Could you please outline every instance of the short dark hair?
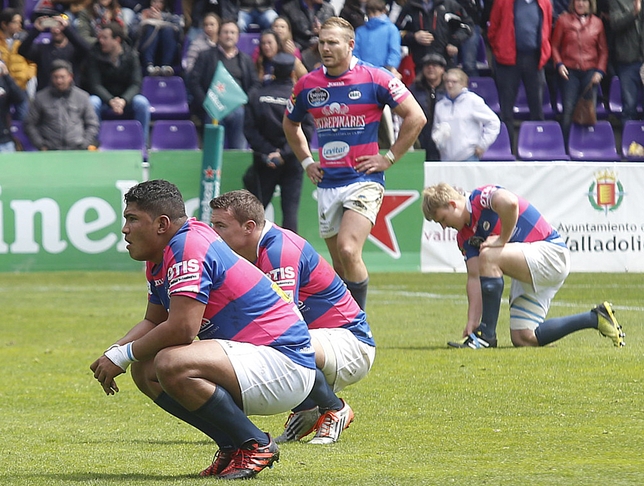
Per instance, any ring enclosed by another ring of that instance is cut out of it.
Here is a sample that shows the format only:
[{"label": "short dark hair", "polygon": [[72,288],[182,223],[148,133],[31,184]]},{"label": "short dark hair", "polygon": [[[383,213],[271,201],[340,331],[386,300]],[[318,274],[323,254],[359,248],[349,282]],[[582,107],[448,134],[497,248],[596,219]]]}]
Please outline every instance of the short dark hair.
[{"label": "short dark hair", "polygon": [[127,204],[136,204],[139,209],[149,214],[154,218],[163,215],[168,216],[172,222],[186,216],[185,205],[182,195],[177,186],[165,180],[152,180],[140,183],[134,186],[125,194],[124,199]]},{"label": "short dark hair", "polygon": [[52,74],[56,71],[60,69],[64,69],[66,70],[71,74],[73,74],[73,68],[72,64],[68,61],[63,59],[56,59],[51,63],[50,70],[50,74]]},{"label": "short dark hair", "polygon": [[23,18],[21,11],[17,9],[13,8],[4,8],[0,13],[0,24],[3,23],[9,24],[12,20],[14,16],[19,15]]},{"label": "short dark hair", "polygon": [[228,211],[241,225],[250,219],[255,222],[259,228],[263,228],[265,224],[265,217],[264,208],[262,204],[256,196],[246,190],[235,190],[223,194],[211,200],[209,204],[212,209],[218,209]]},{"label": "short dark hair", "polygon": [[120,38],[122,42],[126,40],[125,32],[122,26],[116,22],[110,22],[101,28],[104,30],[106,29],[111,31],[112,33],[113,38]]},{"label": "short dark hair", "polygon": [[367,14],[368,13],[373,13],[386,12],[387,9],[384,0],[367,0],[366,7]]}]

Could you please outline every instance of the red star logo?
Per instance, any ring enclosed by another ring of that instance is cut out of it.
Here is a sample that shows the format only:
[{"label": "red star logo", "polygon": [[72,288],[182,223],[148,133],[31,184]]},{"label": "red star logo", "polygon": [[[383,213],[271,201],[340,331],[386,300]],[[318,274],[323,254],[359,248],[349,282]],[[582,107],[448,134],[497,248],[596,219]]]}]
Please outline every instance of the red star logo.
[{"label": "red star logo", "polygon": [[374,225],[368,238],[373,243],[394,259],[399,259],[401,254],[395,233],[391,221],[396,216],[420,197],[418,191],[412,190],[395,190],[393,191],[385,191],[382,204]]},{"label": "red star logo", "polygon": [[204,178],[207,180],[213,180],[216,173],[216,171],[212,169],[213,168],[209,166],[208,168],[204,170]]},{"label": "red star logo", "polygon": [[226,91],[226,87],[224,83],[218,82],[215,87],[218,92],[222,94]]}]

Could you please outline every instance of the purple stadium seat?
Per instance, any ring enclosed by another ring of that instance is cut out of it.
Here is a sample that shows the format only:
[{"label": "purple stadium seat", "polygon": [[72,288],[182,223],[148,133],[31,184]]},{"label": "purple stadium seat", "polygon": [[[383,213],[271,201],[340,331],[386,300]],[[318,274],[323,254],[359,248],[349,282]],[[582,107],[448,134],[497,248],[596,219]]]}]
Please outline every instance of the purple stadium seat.
[{"label": "purple stadium seat", "polygon": [[469,80],[469,90],[477,94],[483,98],[488,106],[496,113],[500,113],[499,97],[496,85],[494,79],[490,77],[471,77]]},{"label": "purple stadium seat", "polygon": [[252,56],[257,46],[259,46],[260,38],[260,33],[256,32],[246,32],[240,33],[239,40],[237,46],[240,51],[244,52],[249,55]]},{"label": "purple stadium seat", "polygon": [[619,161],[621,159],[616,150],[614,133],[610,122],[603,120],[599,120],[595,126],[582,126],[572,123],[569,138],[569,152],[571,160],[590,161]]},{"label": "purple stadium seat", "polygon": [[[13,120],[10,128],[11,134],[14,139],[18,144],[22,146],[22,151],[37,151],[38,149],[34,147],[30,140],[27,136],[23,129],[21,121]],[[17,151],[20,147],[16,146]]]},{"label": "purple stadium seat", "polygon": [[142,126],[138,120],[103,120],[100,127],[99,136],[100,145],[99,149],[103,151],[110,150],[140,150],[143,152],[145,148],[145,141]]},{"label": "purple stadium seat", "polygon": [[197,131],[193,122],[189,120],[178,120],[174,121],[166,120],[159,120],[154,123],[151,131],[150,140],[150,150],[195,150],[199,149],[199,143]]},{"label": "purple stadium seat", "polygon": [[628,149],[632,142],[636,142],[644,147],[644,121],[629,120],[624,123],[622,135],[622,154],[625,159],[629,161],[644,161],[644,156],[628,155]]},{"label": "purple stadium seat", "polygon": [[[520,83],[513,110],[516,118],[522,120],[526,120],[530,118],[530,113],[527,98],[526,91],[523,83]],[[548,86],[544,84],[544,89],[542,101],[543,114],[546,119],[553,119],[556,114],[552,107],[550,100],[550,96]]]},{"label": "purple stadium seat", "polygon": [[[619,78],[615,75],[611,80],[609,91],[609,110],[611,114],[621,115],[623,107],[622,103],[621,92],[621,84]],[[641,86],[640,87],[638,95],[639,103],[638,101],[637,112],[643,112],[642,98],[642,94],[643,94]]]},{"label": "purple stadium seat", "polygon": [[512,161],[516,160],[512,153],[511,144],[507,128],[505,124],[501,121],[501,127],[499,135],[495,141],[481,157],[481,161]]},{"label": "purple stadium seat", "polygon": [[188,119],[190,114],[188,103],[186,86],[182,78],[178,76],[165,77],[153,76],[147,76],[143,78],[141,94],[147,98],[150,103],[151,120],[168,119]]},{"label": "purple stadium seat", "polygon": [[570,157],[566,154],[562,130],[558,122],[552,120],[544,121],[532,121],[526,120],[521,123],[519,131],[517,146],[519,160],[543,161],[570,160]]}]

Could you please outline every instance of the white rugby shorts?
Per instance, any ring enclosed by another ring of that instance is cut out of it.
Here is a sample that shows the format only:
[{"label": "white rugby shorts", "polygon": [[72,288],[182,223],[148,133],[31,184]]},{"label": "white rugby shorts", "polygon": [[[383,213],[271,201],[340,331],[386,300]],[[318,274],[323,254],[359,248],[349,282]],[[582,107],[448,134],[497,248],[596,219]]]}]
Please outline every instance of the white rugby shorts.
[{"label": "white rugby shorts", "polygon": [[332,386],[335,392],[339,391],[350,385],[355,383],[366,377],[372,366],[375,358],[375,347],[362,342],[355,335],[345,328],[323,328],[321,329],[310,329],[311,339],[319,342],[324,350],[325,356],[325,364],[322,370],[328,383]]},{"label": "white rugby shorts", "polygon": [[242,395],[243,410],[246,415],[272,415],[289,411],[307,398],[313,386],[315,378],[315,370],[297,364],[282,353],[268,346],[259,346],[251,344],[226,340],[217,340],[228,356],[235,371]]},{"label": "white rugby shorts", "polygon": [[326,239],[338,234],[344,210],[352,210],[362,215],[375,224],[377,215],[382,203],[385,189],[382,185],[376,182],[357,182],[346,186],[331,188],[318,188],[317,192],[318,204],[319,232],[321,238]]},{"label": "white rugby shorts", "polygon": [[510,293],[510,330],[536,329],[546,318],[552,299],[563,284],[570,271],[570,253],[568,248],[556,244],[552,242],[541,241],[530,243],[517,243],[523,253],[534,283],[524,283],[512,278]]}]

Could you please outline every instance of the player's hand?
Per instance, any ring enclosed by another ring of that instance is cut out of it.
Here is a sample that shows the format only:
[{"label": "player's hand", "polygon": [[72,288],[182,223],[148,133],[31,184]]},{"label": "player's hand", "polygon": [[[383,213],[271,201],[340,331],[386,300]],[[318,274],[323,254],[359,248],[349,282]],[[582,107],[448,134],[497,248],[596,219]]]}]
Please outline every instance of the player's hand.
[{"label": "player's hand", "polygon": [[310,179],[312,183],[316,185],[322,180],[323,176],[323,171],[320,167],[320,162],[315,162],[309,165],[306,169],[306,173],[308,178]]},{"label": "player's hand", "polygon": [[468,322],[465,327],[463,331],[462,338],[466,338],[472,333],[473,333],[478,326],[476,323],[470,323]]},{"label": "player's hand", "polygon": [[389,160],[384,157],[385,156],[378,154],[372,155],[360,156],[356,158],[357,163],[355,169],[359,172],[363,172],[366,174],[370,174],[376,172],[382,172],[392,166]]},{"label": "player's hand", "polygon": [[505,242],[501,240],[499,235],[490,235],[485,241],[481,243],[480,248],[481,250],[485,248],[501,248],[505,246]]},{"label": "player's hand", "polygon": [[101,385],[107,395],[112,395],[119,391],[114,378],[125,371],[113,363],[110,359],[103,355],[90,365],[90,369],[94,372],[94,376]]}]

